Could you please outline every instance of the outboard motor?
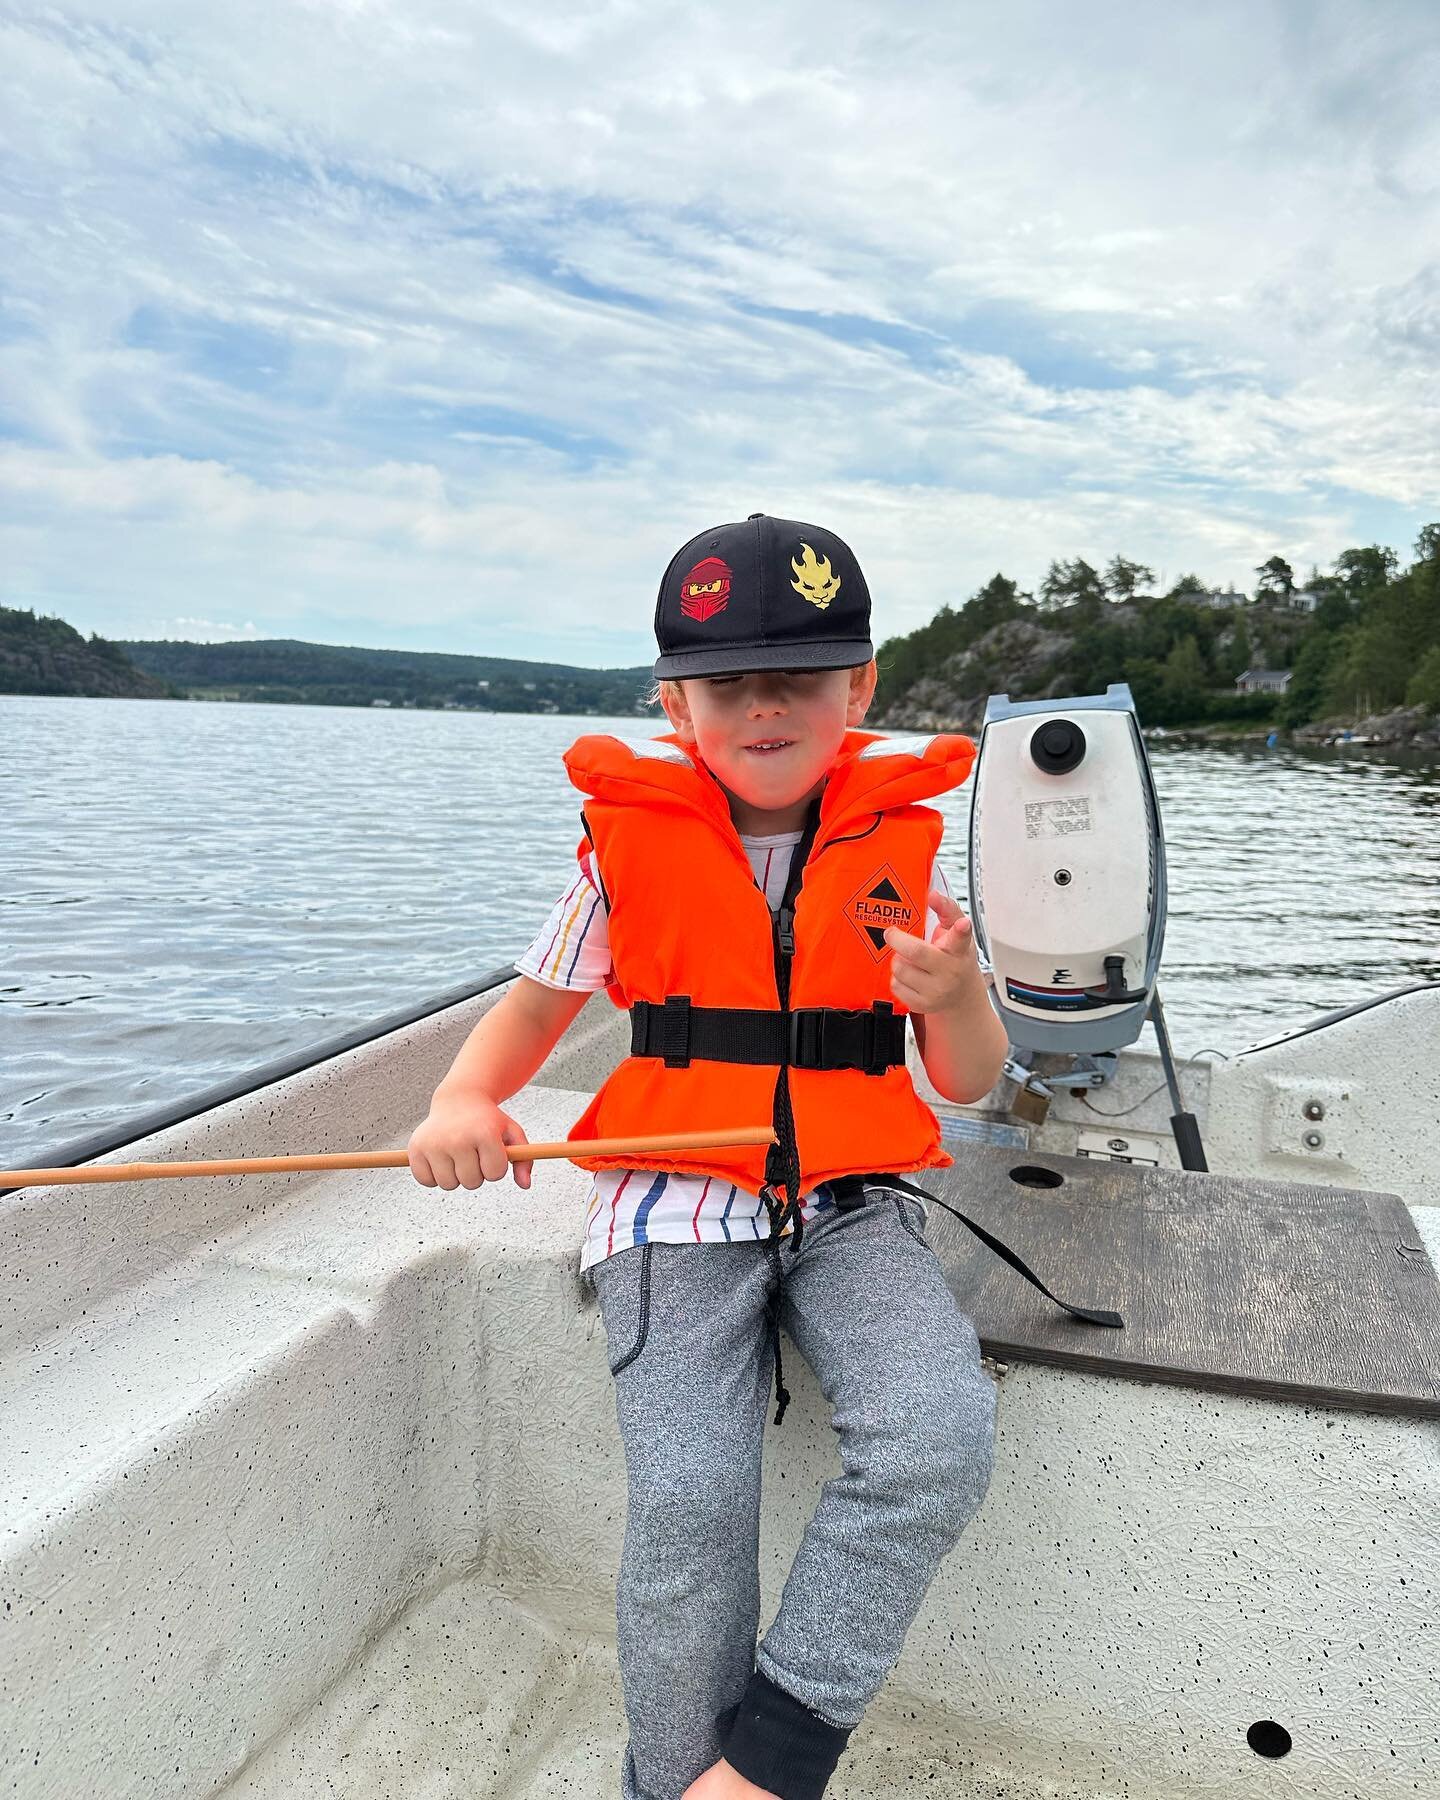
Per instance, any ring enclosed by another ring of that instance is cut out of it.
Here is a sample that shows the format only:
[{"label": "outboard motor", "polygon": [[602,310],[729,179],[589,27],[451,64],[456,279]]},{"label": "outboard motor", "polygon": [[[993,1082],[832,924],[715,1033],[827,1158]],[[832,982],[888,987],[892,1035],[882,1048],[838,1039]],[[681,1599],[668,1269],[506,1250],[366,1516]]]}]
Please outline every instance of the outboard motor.
[{"label": "outboard motor", "polygon": [[988,698],[973,781],[969,855],[970,911],[977,951],[993,971],[995,1000],[1013,1051],[1004,1071],[1020,1084],[1013,1111],[1042,1119],[1052,1092],[1014,1052],[1072,1051],[1073,1064],[1058,1086],[1099,1086],[1114,1074],[1117,1049],[1138,1039],[1147,1016],[1153,1018],[1175,1110],[1172,1125],[1184,1168],[1206,1168],[1195,1119],[1183,1110],[1156,985],[1167,907],[1164,842],[1157,796],[1128,684],[1112,683],[1104,695],[1012,703],[1006,694]]}]

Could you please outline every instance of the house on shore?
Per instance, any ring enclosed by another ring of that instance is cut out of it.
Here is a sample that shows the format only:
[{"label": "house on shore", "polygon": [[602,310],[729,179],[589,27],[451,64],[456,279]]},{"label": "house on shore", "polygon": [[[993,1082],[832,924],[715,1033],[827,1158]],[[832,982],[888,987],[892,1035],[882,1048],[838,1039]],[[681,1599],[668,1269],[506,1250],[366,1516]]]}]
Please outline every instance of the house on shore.
[{"label": "house on shore", "polygon": [[1242,693],[1253,692],[1285,694],[1291,678],[1291,671],[1248,668],[1236,678],[1236,691]]}]

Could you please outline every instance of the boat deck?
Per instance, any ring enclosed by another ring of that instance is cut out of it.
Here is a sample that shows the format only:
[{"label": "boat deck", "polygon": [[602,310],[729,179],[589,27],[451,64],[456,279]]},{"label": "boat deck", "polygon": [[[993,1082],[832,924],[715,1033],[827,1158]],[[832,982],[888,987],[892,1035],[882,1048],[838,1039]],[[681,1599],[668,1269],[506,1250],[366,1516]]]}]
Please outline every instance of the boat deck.
[{"label": "boat deck", "polygon": [[[375,1800],[413,1800],[417,1792],[437,1800],[615,1800],[625,1741],[623,1697],[611,1632],[579,1632],[566,1599],[543,1594],[504,1596],[491,1581],[458,1580],[425,1595],[346,1672],[296,1728],[283,1734],[223,1790],[226,1800],[286,1800],[323,1793]],[[914,1786],[941,1800],[1050,1800],[1044,1766],[1017,1729],[1003,1749],[1003,1771],[959,1745],[949,1711],[923,1696],[886,1690],[873,1703],[827,1791],[827,1800],[885,1800]]]}]

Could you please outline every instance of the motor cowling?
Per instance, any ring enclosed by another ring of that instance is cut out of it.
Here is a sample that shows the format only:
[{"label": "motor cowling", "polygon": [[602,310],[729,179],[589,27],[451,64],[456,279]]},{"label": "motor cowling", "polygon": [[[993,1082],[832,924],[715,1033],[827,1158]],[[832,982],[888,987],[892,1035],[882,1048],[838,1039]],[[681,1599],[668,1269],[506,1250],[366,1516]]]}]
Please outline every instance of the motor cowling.
[{"label": "motor cowling", "polygon": [[970,909],[978,952],[993,970],[995,998],[1012,1044],[1039,1050],[1108,1050],[1136,1040],[1143,1026],[1163,943],[1166,901],[1163,835],[1153,781],[1128,684],[1111,684],[1105,695],[1012,703],[1006,695],[989,697],[973,783],[970,840]]}]

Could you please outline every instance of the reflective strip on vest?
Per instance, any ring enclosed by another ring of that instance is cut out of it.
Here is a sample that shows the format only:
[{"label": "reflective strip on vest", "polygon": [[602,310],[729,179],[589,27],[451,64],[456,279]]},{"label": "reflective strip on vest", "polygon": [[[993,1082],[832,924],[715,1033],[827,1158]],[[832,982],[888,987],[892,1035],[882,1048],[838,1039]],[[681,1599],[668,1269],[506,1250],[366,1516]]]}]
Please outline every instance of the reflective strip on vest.
[{"label": "reflective strip on vest", "polygon": [[682,748],[659,739],[653,739],[639,742],[629,742],[628,747],[636,757],[652,758],[688,766],[690,760]]},{"label": "reflective strip on vest", "polygon": [[859,750],[858,760],[866,761],[890,755],[907,755],[918,759],[923,758],[930,746],[939,740],[936,736],[926,737],[913,736],[902,738],[881,738]]}]

